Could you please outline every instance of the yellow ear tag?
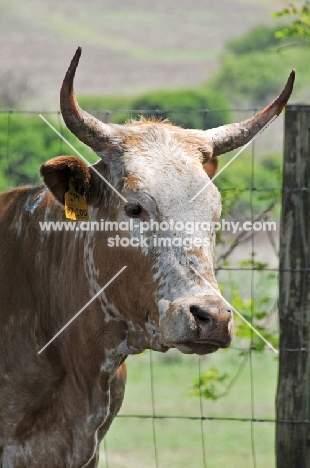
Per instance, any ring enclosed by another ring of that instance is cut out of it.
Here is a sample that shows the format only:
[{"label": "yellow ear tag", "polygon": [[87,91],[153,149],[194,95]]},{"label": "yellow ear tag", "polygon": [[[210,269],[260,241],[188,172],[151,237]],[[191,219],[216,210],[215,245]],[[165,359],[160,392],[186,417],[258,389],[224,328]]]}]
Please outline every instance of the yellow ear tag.
[{"label": "yellow ear tag", "polygon": [[76,220],[76,221],[83,220],[89,220],[88,211],[88,206],[85,198],[81,195],[77,193],[74,187],[73,179],[69,179],[69,190],[65,194],[65,214],[67,219]]}]

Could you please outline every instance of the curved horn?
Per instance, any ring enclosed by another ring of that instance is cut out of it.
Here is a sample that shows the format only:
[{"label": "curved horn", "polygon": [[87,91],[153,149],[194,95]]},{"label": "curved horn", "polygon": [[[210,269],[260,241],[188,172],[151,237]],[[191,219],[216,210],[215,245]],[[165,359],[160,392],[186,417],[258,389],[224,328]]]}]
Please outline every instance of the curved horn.
[{"label": "curved horn", "polygon": [[73,134],[81,141],[92,148],[95,151],[101,151],[109,140],[113,133],[112,128],[108,125],[103,123],[91,115],[81,109],[76,100],[73,85],[76,69],[78,65],[82,50],[81,47],[78,47],[73,58],[63,81],[60,93],[60,102],[61,112],[66,125]]},{"label": "curved horn", "polygon": [[211,157],[217,156],[233,150],[246,144],[274,117],[279,115],[285,106],[292,92],[295,76],[295,70],[292,70],[284,89],[275,101],[253,117],[240,123],[234,123],[207,130],[204,133],[211,141],[213,149]]}]

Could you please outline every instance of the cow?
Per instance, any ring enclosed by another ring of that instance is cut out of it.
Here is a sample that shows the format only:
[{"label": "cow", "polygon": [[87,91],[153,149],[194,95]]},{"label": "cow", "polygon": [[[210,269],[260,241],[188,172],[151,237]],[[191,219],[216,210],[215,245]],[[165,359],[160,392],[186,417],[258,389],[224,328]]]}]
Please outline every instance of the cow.
[{"label": "cow", "polygon": [[[44,221],[65,221],[66,194],[84,203],[89,221],[133,222],[133,230],[120,232],[120,238],[132,239],[142,231],[148,241],[155,236],[150,221],[167,222],[215,222],[221,214],[221,196],[212,181],[217,165],[217,156],[241,146],[251,140],[271,119],[282,111],[292,91],[294,76],[292,72],[284,89],[275,101],[255,116],[242,122],[204,131],[181,128],[169,122],[143,118],[121,125],[103,123],[80,108],[75,97],[73,82],[81,52],[78,47],[65,76],[60,93],[61,112],[67,126],[76,137],[91,148],[99,157],[99,162],[89,166],[75,156],[61,156],[47,161],[40,170],[44,185],[36,187],[21,187],[2,193],[0,205],[0,324],[0,464],[2,468],[43,468],[98,467],[99,445],[122,404],[126,379],[125,358],[148,349],[164,352],[171,348],[178,348],[182,353],[204,355],[230,346],[233,332],[233,317],[226,302],[221,298],[213,269],[215,240],[213,230],[207,231],[207,243],[161,247],[151,243],[114,247],[107,245],[110,232],[78,229],[85,221],[71,221],[78,227],[73,231],[43,231],[39,225]],[[185,237],[184,233],[173,228],[164,232],[165,238]],[[126,267],[105,289],[100,291],[125,265]],[[202,234],[199,226],[189,237]],[[65,328],[66,324],[82,309],[80,314]],[[196,193],[207,184],[207,188],[194,198]]]}]

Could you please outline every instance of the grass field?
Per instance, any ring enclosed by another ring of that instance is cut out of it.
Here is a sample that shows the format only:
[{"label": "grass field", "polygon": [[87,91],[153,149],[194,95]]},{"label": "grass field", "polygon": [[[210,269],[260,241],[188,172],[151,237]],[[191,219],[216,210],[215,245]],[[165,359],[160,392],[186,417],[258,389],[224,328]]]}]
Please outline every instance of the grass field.
[{"label": "grass field", "polygon": [[[223,418],[223,420],[210,420],[202,422],[206,462],[208,468],[223,466],[231,468],[249,468],[253,467],[252,440],[254,448],[257,468],[274,468],[274,427],[273,423],[240,421],[224,420],[226,418],[241,418],[274,419],[274,405],[277,369],[277,363],[273,355],[267,351],[261,354],[255,352],[248,361],[240,377],[227,396],[215,402],[202,400],[202,412],[205,417]],[[199,374],[198,357],[177,355],[174,351],[171,356],[153,353],[154,409],[156,415],[168,417],[167,419],[156,419],[154,423],[157,444],[158,464],[159,468],[203,468],[202,434],[201,420],[190,420],[185,417],[199,417],[201,413],[200,398],[190,395],[192,384]],[[106,438],[107,458],[102,443],[100,468],[150,468],[155,466],[152,419],[141,419],[130,417],[117,417]],[[152,404],[150,358],[149,351],[142,355],[128,358],[128,380],[125,399],[120,415],[152,415]],[[236,349],[218,352],[212,357],[201,358],[201,372],[206,371],[214,366],[234,376],[243,358]],[[169,419],[168,416],[180,416],[184,419]]]}]

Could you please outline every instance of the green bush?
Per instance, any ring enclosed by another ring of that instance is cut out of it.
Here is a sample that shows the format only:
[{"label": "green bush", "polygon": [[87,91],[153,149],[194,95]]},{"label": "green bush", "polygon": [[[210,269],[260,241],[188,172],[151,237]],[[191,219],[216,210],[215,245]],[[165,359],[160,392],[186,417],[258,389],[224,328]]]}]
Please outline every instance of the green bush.
[{"label": "green bush", "polygon": [[220,89],[225,94],[232,104],[237,105],[244,101],[251,105],[256,106],[264,105],[279,94],[283,88],[288,76],[296,61],[288,62],[286,57],[276,53],[254,52],[251,54],[246,54],[236,57],[231,55],[227,56],[222,60],[222,64],[220,70],[214,76],[212,81],[213,87]]},{"label": "green bush", "polygon": [[297,78],[294,93],[308,88],[310,65],[308,58],[309,53],[306,47],[288,47],[287,39],[280,40],[274,37],[276,27],[260,27],[253,29],[240,38],[229,42],[221,59],[219,68],[205,84],[207,90],[212,89],[222,93],[232,106],[248,104],[258,107],[264,105],[279,94],[285,83],[292,68],[296,68]]},{"label": "green bush", "polygon": [[179,89],[175,90],[160,90],[148,93],[144,95],[131,98],[92,96],[79,98],[80,105],[87,111],[103,121],[117,123],[123,123],[130,118],[138,119],[140,114],[148,117],[155,116],[161,118],[169,118],[172,122],[185,128],[190,128],[205,129],[215,127],[227,123],[230,119],[230,114],[227,110],[228,105],[222,95],[218,93],[206,90],[194,89]]},{"label": "green bush", "polygon": [[[40,179],[39,174],[39,169],[40,165],[49,159],[59,155],[75,155],[72,149],[56,135],[52,129],[37,115],[21,115],[15,112],[8,114],[6,113],[0,114],[0,190],[21,185],[39,183]],[[60,130],[64,135],[74,146],[84,156],[91,162],[97,159],[93,154],[90,149],[80,142],[66,129],[59,125],[58,120],[53,117],[47,116],[47,118],[58,131]]]},{"label": "green bush", "polygon": [[278,47],[282,42],[277,38],[275,36],[276,31],[279,29],[279,26],[268,27],[264,26],[259,26],[250,30],[244,35],[240,38],[234,39],[229,41],[226,46],[226,52],[231,54],[238,55],[246,54],[254,52],[260,52],[267,49]]},{"label": "green bush", "polygon": [[209,91],[204,91],[192,89],[179,89],[177,90],[163,90],[152,92],[140,97],[133,101],[134,108],[140,111],[148,117],[153,116],[158,116],[164,118],[168,118],[173,122],[185,128],[191,128],[204,129],[216,127],[222,125],[230,120],[230,114],[227,108],[227,103],[219,93],[212,93]]},{"label": "green bush", "polygon": [[109,122],[116,123],[122,123],[126,121],[130,115],[130,110],[133,109],[133,98],[126,96],[84,96],[78,97],[79,104],[82,108],[93,115],[97,118],[104,122],[109,123]]}]

